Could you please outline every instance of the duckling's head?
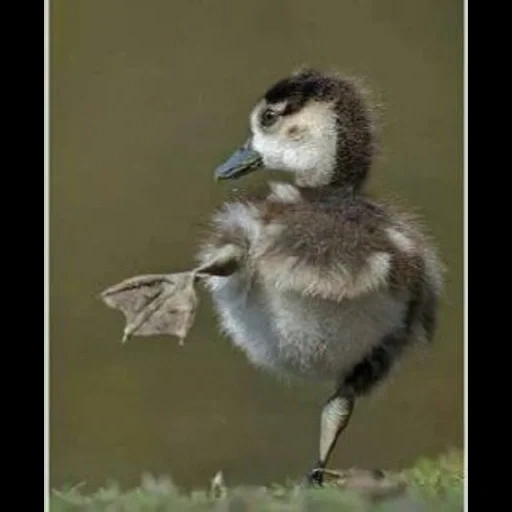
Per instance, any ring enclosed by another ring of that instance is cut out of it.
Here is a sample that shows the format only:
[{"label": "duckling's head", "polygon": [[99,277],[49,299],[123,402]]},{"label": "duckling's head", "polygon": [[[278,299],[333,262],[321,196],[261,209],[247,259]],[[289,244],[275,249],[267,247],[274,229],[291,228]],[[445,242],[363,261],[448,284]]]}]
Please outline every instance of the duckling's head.
[{"label": "duckling's head", "polygon": [[354,80],[331,74],[322,73],[315,70],[302,70],[274,84],[253,108],[250,117],[251,136],[243,147],[239,149],[214,172],[219,179],[236,178],[261,167],[292,172],[298,185],[308,187],[318,187],[328,185],[346,186],[358,189],[364,182],[371,164],[375,149],[375,133],[372,111],[366,102],[364,93]]}]

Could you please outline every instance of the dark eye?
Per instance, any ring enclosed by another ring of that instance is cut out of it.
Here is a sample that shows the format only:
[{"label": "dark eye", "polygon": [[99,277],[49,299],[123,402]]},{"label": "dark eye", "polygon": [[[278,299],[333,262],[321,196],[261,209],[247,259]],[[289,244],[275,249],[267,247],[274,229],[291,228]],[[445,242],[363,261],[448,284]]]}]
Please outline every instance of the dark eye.
[{"label": "dark eye", "polygon": [[261,118],[261,122],[263,126],[268,127],[275,123],[278,117],[278,113],[270,109],[267,109],[262,113]]}]

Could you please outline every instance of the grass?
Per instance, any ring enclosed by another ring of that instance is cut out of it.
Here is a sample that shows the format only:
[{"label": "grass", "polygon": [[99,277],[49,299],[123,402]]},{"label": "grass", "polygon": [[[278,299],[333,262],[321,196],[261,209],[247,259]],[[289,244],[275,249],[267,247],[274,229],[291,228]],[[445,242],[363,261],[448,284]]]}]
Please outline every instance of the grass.
[{"label": "grass", "polygon": [[[155,478],[148,475],[143,476],[140,487],[122,492],[116,485],[107,486],[89,494],[82,493],[80,486],[52,492],[50,499],[50,511],[55,512],[73,511],[96,512],[201,512],[205,511],[222,512],[311,512],[335,511],[350,512],[458,512],[463,510],[463,455],[459,452],[452,452],[435,460],[421,460],[412,468],[392,476],[392,482],[399,484],[399,491],[379,493],[369,492],[362,480],[346,479],[337,474],[321,489],[307,487],[302,484],[274,485],[264,488],[245,486],[230,488],[225,487],[220,474],[214,477],[209,489],[184,493],[175,487],[169,479]],[[356,482],[357,490],[347,488],[347,482]]]}]

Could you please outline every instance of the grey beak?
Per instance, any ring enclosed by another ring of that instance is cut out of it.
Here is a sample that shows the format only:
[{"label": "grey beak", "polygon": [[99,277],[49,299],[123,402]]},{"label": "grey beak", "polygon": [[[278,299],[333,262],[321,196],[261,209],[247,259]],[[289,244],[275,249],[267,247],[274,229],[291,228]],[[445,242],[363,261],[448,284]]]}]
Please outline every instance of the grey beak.
[{"label": "grey beak", "polygon": [[214,175],[217,180],[231,179],[235,179],[251,172],[262,166],[262,159],[260,154],[251,148],[251,139],[248,139],[242,147],[238,149],[223,163],[216,168],[214,172]]}]

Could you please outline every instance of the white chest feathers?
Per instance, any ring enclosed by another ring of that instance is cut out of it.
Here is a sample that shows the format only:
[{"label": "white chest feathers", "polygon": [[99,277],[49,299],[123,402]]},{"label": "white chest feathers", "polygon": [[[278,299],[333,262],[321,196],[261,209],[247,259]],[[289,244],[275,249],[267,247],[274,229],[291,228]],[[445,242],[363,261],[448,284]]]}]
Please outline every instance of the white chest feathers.
[{"label": "white chest feathers", "polygon": [[282,373],[305,377],[330,380],[340,378],[367,355],[371,348],[380,343],[384,336],[401,327],[405,311],[405,302],[393,297],[386,292],[372,292],[361,297],[338,302],[302,296],[295,292],[284,292],[260,283],[240,272],[232,276],[211,278],[210,286],[223,328],[237,346],[243,349],[253,363]]}]

